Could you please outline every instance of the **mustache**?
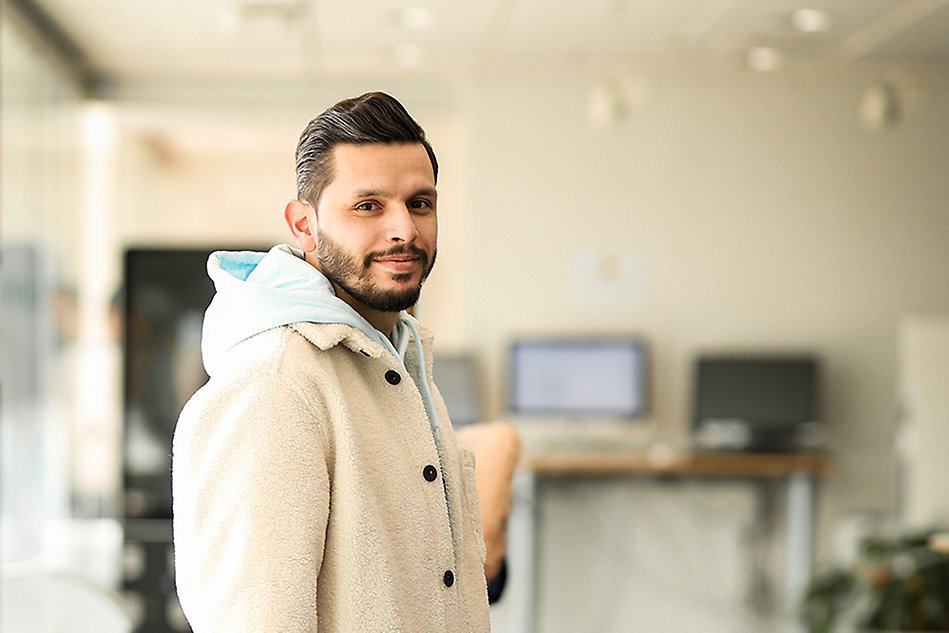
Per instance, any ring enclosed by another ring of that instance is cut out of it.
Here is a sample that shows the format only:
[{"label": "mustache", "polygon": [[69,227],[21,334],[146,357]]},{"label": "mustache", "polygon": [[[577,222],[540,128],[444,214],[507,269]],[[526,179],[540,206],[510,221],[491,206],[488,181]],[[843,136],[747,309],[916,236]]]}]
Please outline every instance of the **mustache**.
[{"label": "mustache", "polygon": [[429,256],[424,250],[414,245],[399,245],[383,251],[370,252],[364,257],[363,264],[364,269],[368,269],[376,258],[389,257],[399,255],[411,255],[419,258],[422,264],[423,268],[427,268],[429,261]]}]

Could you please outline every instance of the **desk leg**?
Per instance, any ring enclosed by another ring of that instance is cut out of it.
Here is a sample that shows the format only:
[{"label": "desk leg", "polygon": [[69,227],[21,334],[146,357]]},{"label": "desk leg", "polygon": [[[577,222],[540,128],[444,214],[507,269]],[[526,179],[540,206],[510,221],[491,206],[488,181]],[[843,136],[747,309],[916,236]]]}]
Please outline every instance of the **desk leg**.
[{"label": "desk leg", "polygon": [[537,560],[538,517],[536,499],[536,475],[528,471],[518,471],[513,482],[512,514],[508,525],[508,567],[510,572],[505,600],[510,600],[510,633],[535,633],[536,593],[538,567]]},{"label": "desk leg", "polygon": [[787,609],[793,620],[791,631],[800,632],[804,631],[803,626],[798,622],[797,613],[799,602],[811,579],[812,571],[814,540],[814,494],[815,482],[814,477],[806,473],[798,473],[791,476],[788,481],[787,526],[787,552],[786,575]]}]

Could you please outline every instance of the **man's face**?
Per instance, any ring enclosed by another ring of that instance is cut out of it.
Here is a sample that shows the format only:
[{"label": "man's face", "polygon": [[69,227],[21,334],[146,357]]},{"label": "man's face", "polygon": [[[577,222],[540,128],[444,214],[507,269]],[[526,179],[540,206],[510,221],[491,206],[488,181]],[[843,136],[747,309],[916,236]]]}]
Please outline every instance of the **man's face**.
[{"label": "man's face", "polygon": [[322,191],[316,210],[317,236],[317,267],[333,284],[340,297],[365,316],[364,309],[395,313],[417,303],[422,285],[435,262],[437,235],[436,193],[433,167],[422,144],[378,144],[360,145],[342,144],[333,149],[332,180]]}]

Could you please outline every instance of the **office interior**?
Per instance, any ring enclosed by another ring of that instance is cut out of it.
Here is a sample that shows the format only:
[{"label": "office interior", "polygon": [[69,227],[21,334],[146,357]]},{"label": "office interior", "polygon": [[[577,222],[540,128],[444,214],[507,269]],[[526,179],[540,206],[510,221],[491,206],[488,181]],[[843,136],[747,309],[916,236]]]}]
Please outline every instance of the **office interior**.
[{"label": "office interior", "polygon": [[[807,581],[833,566],[854,564],[861,538],[919,528],[948,529],[949,438],[949,148],[949,3],[937,0],[838,2],[492,0],[482,3],[365,1],[359,10],[335,0],[217,0],[205,3],[41,0],[3,0],[0,45],[0,231],[3,323],[0,553],[5,582],[28,572],[83,580],[69,616],[81,619],[104,595],[120,606],[119,631],[190,631],[175,607],[166,522],[142,509],[150,502],[127,489],[130,462],[161,472],[170,451],[129,405],[128,253],[266,247],[292,239],[281,218],[284,204],[295,196],[293,150],[305,122],[339,99],[379,88],[398,97],[426,130],[439,157],[439,257],[415,312],[435,332],[438,351],[467,358],[475,371],[479,418],[512,420],[524,437],[524,460],[515,491],[508,594],[491,610],[493,631],[658,631],[755,632],[804,630],[796,612]],[[811,480],[806,548],[791,549],[793,490],[783,477],[667,473],[660,467],[694,451],[694,370],[698,357],[714,353],[804,355],[819,359],[819,417],[805,448],[828,458]],[[533,337],[551,340],[633,338],[646,349],[647,409],[632,419],[517,414],[509,409],[511,345]],[[178,323],[163,405],[180,409],[200,375],[199,312]],[[627,452],[659,466],[644,473],[570,474],[531,472],[529,457],[551,453],[608,457]],[[0,618],[20,617],[8,592]]]}]

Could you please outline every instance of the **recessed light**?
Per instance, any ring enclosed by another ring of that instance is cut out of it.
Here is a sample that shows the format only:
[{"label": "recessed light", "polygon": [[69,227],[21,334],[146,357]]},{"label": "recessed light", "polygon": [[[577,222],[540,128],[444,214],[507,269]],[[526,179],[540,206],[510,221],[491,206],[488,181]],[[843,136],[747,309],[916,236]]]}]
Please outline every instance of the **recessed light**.
[{"label": "recessed light", "polygon": [[899,95],[892,85],[882,82],[877,82],[866,89],[860,102],[858,113],[858,118],[865,128],[876,131],[893,128],[898,124],[900,118]]},{"label": "recessed light", "polygon": [[783,53],[779,50],[773,47],[767,46],[757,46],[752,48],[747,52],[746,61],[747,65],[753,70],[760,72],[768,72],[780,69],[784,64],[785,58]]},{"label": "recessed light", "polygon": [[792,13],[790,19],[792,26],[797,30],[804,33],[813,33],[827,31],[830,27],[832,19],[829,13],[823,9],[809,8],[801,8]]},{"label": "recessed light", "polygon": [[604,82],[596,85],[592,90],[588,98],[588,115],[591,123],[597,128],[606,128],[619,123],[625,116],[625,106],[623,98],[618,88],[611,83]]},{"label": "recessed light", "polygon": [[414,31],[420,31],[428,29],[434,25],[435,17],[433,12],[426,7],[415,5],[411,5],[402,9],[399,14],[399,19],[401,23],[406,29]]}]

